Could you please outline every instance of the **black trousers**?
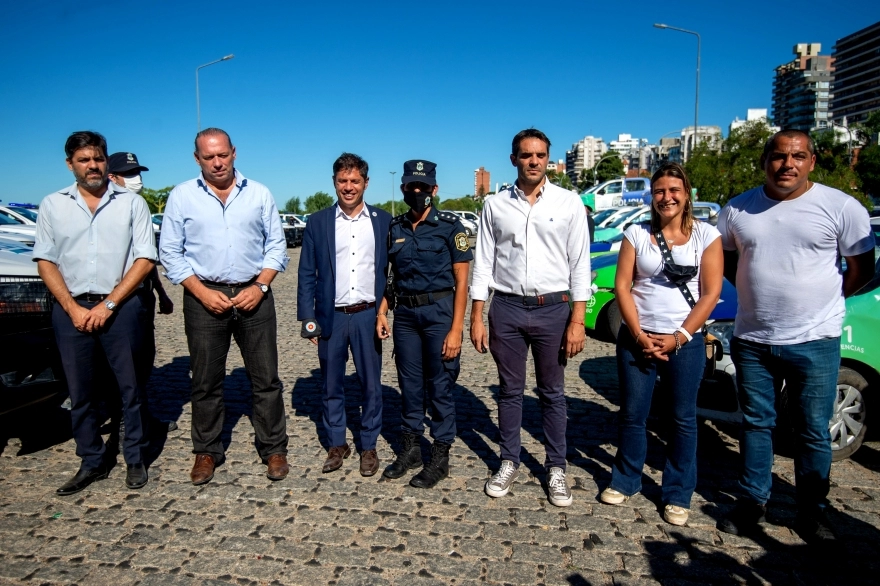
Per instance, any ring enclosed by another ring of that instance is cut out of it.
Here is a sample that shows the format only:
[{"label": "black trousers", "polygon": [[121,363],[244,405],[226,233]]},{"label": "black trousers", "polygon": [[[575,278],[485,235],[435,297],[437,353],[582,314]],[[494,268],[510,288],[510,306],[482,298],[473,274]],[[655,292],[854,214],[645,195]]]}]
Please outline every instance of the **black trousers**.
[{"label": "black trousers", "polygon": [[[271,289],[261,303],[251,312],[231,310],[219,315],[211,313],[189,292],[184,293],[184,318],[192,371],[192,428],[193,454],[210,454],[218,464],[225,458],[221,437],[225,414],[223,391],[227,357],[233,335],[241,351],[247,373],[252,385],[253,424],[258,453],[264,460],[273,454],[286,454],[288,441],[281,383],[278,375],[277,324],[273,293]],[[205,285],[232,298],[240,291],[227,286]]]}]

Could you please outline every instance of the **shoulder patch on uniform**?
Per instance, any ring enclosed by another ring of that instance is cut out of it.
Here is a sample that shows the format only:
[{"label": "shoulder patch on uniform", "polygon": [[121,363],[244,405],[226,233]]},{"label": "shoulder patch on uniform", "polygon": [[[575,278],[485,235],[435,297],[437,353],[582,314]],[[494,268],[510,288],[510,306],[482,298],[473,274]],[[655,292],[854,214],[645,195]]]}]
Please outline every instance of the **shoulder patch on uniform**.
[{"label": "shoulder patch on uniform", "polygon": [[395,224],[402,222],[406,214],[405,213],[394,217],[393,218],[391,222],[392,225]]},{"label": "shoulder patch on uniform", "polygon": [[454,223],[459,220],[458,216],[449,212],[440,212],[439,217],[447,222]]},{"label": "shoulder patch on uniform", "polygon": [[470,246],[467,237],[465,233],[460,232],[456,234],[454,238],[456,247],[459,251],[465,252],[469,250]]}]

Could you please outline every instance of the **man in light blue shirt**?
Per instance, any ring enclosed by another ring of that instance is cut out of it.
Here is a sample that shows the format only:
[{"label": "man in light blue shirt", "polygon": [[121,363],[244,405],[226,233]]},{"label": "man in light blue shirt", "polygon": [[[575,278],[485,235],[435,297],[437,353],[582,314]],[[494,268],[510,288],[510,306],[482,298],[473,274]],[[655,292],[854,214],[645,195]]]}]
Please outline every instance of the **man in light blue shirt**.
[{"label": "man in light blue shirt", "polygon": [[99,133],[85,131],[72,133],[65,146],[68,166],[77,181],[72,186],[48,196],[41,203],[33,258],[38,262],[38,272],[57,301],[53,309],[52,321],[72,404],[71,419],[77,454],[82,460],[81,468],[73,478],[56,491],[60,496],[73,494],[108,476],[111,462],[105,461],[105,445],[99,433],[99,422],[93,404],[93,377],[92,366],[97,345],[101,345],[118,382],[126,431],[123,452],[127,466],[126,485],[133,489],[144,487],[148,478],[142,455],[146,439],[142,404],[145,381],[137,376],[136,359],[144,339],[145,307],[139,288],[157,259],[149,210],[143,198],[108,181],[106,140]]},{"label": "man in light blue shirt", "polygon": [[277,273],[285,270],[289,260],[279,214],[273,196],[264,185],[246,178],[234,168],[236,152],[227,133],[219,128],[207,128],[196,135],[194,156],[202,171],[198,178],[180,184],[170,193],[163,217],[160,258],[172,283],[184,285],[184,318],[192,369],[192,436],[195,461],[191,474],[193,485],[208,483],[225,457],[221,436],[224,420],[223,382],[230,339],[233,335],[242,353],[253,391],[253,421],[258,452],[267,466],[267,478],[279,481],[288,475],[286,422],[277,362],[277,325],[273,294],[269,286]]}]

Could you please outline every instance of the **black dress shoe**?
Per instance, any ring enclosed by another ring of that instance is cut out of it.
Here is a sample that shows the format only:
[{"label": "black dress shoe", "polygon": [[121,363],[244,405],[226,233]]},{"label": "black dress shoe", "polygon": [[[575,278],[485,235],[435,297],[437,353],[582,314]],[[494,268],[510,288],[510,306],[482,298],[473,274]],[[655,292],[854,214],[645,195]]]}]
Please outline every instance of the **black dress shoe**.
[{"label": "black dress shoe", "polygon": [[146,485],[148,481],[148,475],[146,467],[141,463],[136,464],[131,464],[127,465],[127,471],[125,483],[129,489],[139,489]]},{"label": "black dress shoe", "polygon": [[766,506],[746,498],[737,501],[736,507],[732,513],[718,522],[716,526],[720,531],[735,535],[751,535],[757,533],[760,528],[759,524],[766,521]]},{"label": "black dress shoe", "polygon": [[100,480],[107,478],[109,474],[109,470],[105,467],[95,469],[81,468],[73,478],[56,490],[56,494],[60,496],[72,495],[81,491],[94,482]]}]

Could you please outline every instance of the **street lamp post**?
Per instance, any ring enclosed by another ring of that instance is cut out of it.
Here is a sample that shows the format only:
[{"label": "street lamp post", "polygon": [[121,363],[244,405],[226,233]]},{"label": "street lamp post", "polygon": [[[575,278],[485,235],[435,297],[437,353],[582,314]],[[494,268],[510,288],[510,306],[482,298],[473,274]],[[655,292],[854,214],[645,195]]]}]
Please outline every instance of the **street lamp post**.
[{"label": "street lamp post", "polygon": [[656,23],[652,26],[662,29],[667,29],[694,35],[697,37],[697,51],[696,74],[695,114],[694,125],[694,135],[691,152],[691,155],[696,148],[698,137],[698,122],[699,100],[700,70],[700,60],[701,38],[699,33],[692,31],[663,24]]},{"label": "street lamp post", "polygon": [[618,156],[615,152],[602,157],[597,163],[593,166],[592,171],[594,183],[594,186],[597,185],[596,172],[598,167],[602,161]]},{"label": "street lamp post", "polygon": [[392,178],[391,189],[392,187],[392,216],[396,216],[395,207],[395,187],[394,176],[396,175],[396,171],[390,171]]},{"label": "street lamp post", "polygon": [[200,66],[196,68],[195,74],[196,80],[196,90],[197,112],[197,130],[200,131],[200,109],[199,86],[199,69],[224,61],[232,59],[234,56],[234,54],[229,54],[219,59],[206,64]]}]

